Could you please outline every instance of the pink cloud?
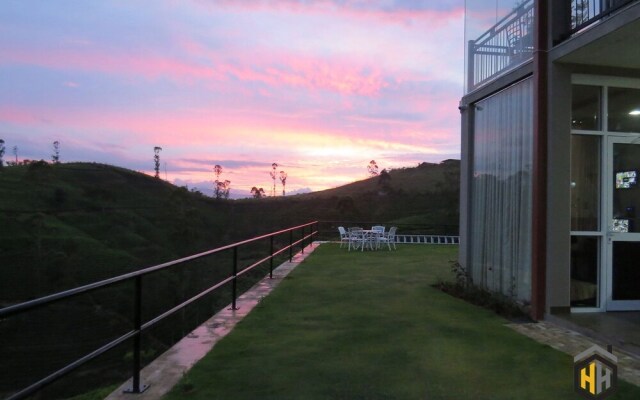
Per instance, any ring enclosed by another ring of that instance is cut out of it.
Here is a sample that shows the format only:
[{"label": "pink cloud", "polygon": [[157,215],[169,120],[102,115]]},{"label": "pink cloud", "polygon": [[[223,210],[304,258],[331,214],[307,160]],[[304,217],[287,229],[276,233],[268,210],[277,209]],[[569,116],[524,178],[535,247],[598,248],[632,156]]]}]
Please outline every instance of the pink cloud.
[{"label": "pink cloud", "polygon": [[[190,84],[203,81],[212,83],[234,79],[247,82],[258,82],[273,86],[285,86],[303,88],[310,90],[324,90],[349,95],[374,96],[383,88],[389,84],[383,80],[381,71],[367,67],[347,58],[335,59],[329,61],[316,57],[287,54],[264,54],[258,63],[253,64],[247,60],[232,63],[224,60],[218,60],[218,56],[209,55],[211,66],[155,55],[107,54],[85,51],[79,52],[64,50],[33,52],[14,50],[6,53],[0,64],[29,64],[64,70],[72,69],[116,75],[134,75],[154,80],[164,76],[176,81]],[[65,81],[64,86],[75,88],[77,83]]]},{"label": "pink cloud", "polygon": [[38,116],[36,112],[33,111],[33,108],[24,108],[12,106],[0,106],[0,122],[12,124],[38,124],[43,122],[42,118]]},{"label": "pink cloud", "polygon": [[380,22],[388,22],[406,25],[418,21],[429,21],[434,25],[444,24],[446,19],[461,19],[464,14],[464,8],[461,1],[451,1],[454,5],[449,7],[435,2],[427,7],[420,7],[384,6],[380,3],[372,2],[336,0],[314,0],[310,2],[297,0],[245,0],[241,1],[233,0],[194,0],[197,4],[216,8],[221,6],[234,9],[242,9],[266,11],[286,11],[305,14],[315,13],[335,16],[339,15],[353,20],[376,20]]},{"label": "pink cloud", "polygon": [[220,71],[243,81],[264,83],[273,86],[280,86],[299,87],[311,90],[325,90],[348,95],[373,96],[379,93],[381,89],[388,86],[379,70],[367,72],[365,67],[356,64],[347,59],[327,61],[317,58],[286,54],[275,56],[270,57],[277,61],[263,60],[266,65],[263,69],[230,64],[226,64],[219,67]]}]

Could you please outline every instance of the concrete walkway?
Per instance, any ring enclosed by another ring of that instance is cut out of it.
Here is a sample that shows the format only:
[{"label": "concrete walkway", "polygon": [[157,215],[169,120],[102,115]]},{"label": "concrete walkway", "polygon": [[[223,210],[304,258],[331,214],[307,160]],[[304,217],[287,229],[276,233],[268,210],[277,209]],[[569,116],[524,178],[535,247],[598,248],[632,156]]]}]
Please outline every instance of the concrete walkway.
[{"label": "concrete walkway", "polygon": [[[541,321],[536,323],[517,323],[507,324],[508,327],[541,343],[548,345],[553,348],[573,356],[578,354],[596,344],[606,350],[608,343],[595,340],[575,331],[560,326],[548,321]],[[618,377],[626,381],[634,384],[640,387],[640,356],[618,349],[614,345],[613,352],[618,358]]]},{"label": "concrete walkway", "polygon": [[322,242],[315,242],[304,249],[304,254],[299,253],[294,256],[292,262],[286,262],[273,270],[273,279],[266,277],[238,298],[236,302],[237,310],[231,310],[229,305],[216,314],[164,353],[141,371],[141,383],[150,386],[144,393],[135,395],[125,394],[124,390],[131,387],[131,379],[123,384],[105,399],[110,400],[139,400],[158,399],[171,390],[188,370],[211,350],[213,346],[231,331],[240,320],[245,316],[265,297],[302,261]]}]

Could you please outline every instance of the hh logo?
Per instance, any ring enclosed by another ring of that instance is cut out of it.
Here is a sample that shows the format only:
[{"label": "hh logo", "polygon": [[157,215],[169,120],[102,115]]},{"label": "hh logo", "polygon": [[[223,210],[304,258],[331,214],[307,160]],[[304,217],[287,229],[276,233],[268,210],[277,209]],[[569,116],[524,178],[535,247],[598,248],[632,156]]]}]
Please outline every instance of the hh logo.
[{"label": "hh logo", "polygon": [[574,385],[577,392],[587,399],[604,399],[616,391],[617,385],[617,357],[611,353],[611,346],[608,352],[595,344],[594,346],[574,357]]}]

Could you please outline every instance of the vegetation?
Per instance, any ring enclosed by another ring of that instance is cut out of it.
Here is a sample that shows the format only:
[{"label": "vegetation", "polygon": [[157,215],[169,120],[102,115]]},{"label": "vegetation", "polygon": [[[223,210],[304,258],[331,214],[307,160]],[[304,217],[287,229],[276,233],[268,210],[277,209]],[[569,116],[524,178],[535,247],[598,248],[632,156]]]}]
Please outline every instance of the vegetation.
[{"label": "vegetation", "polygon": [[160,177],[160,157],[159,155],[163,148],[156,146],[154,148],[154,164],[155,178],[159,179]]},{"label": "vegetation", "polygon": [[[430,286],[441,280],[453,280],[447,262],[457,256],[457,246],[420,246],[402,245],[394,252],[349,253],[335,245],[322,245],[226,337],[186,375],[190,389],[188,397],[177,388],[166,398],[173,399],[508,399],[579,399],[573,391],[572,357],[523,336],[504,326],[508,321],[487,310],[471,305]],[[638,399],[640,388],[622,382],[616,399]]]},{"label": "vegetation", "polygon": [[489,309],[506,318],[518,321],[527,321],[532,322],[529,316],[529,307],[518,303],[513,299],[498,292],[491,292],[471,284],[468,273],[458,261],[451,261],[451,270],[455,277],[454,281],[448,280],[444,280],[440,281],[433,286],[449,294],[462,299],[476,305]]},{"label": "vegetation", "polygon": [[[425,226],[430,226],[435,234],[458,234],[459,178],[460,165],[458,160],[448,160],[438,164],[422,163],[418,167],[398,169],[381,173],[377,176],[332,189],[293,196],[261,199],[259,208],[260,213],[259,221],[245,222],[250,224],[263,222],[265,226],[290,225],[300,220],[300,216],[307,216],[311,219],[344,223],[348,221],[359,222],[383,222],[389,224],[419,224],[421,232],[425,234]],[[253,217],[257,199],[243,199],[234,201],[234,209],[248,218]],[[336,227],[325,226],[333,236]]]},{"label": "vegetation", "polygon": [[0,171],[4,166],[4,159],[3,159],[5,152],[6,148],[5,147],[5,141],[2,139],[0,139]]},{"label": "vegetation", "polygon": [[225,200],[229,198],[231,180],[226,180],[222,181],[220,177],[223,171],[223,167],[217,163],[213,169],[215,175],[214,186],[214,197],[219,200],[224,198]]}]

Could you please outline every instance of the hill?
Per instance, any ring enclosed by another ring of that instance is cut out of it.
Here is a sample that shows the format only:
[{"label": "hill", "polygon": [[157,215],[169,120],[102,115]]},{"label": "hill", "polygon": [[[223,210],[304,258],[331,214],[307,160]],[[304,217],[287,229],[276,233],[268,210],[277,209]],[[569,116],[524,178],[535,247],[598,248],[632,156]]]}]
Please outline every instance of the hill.
[{"label": "hill", "polygon": [[[219,201],[137,172],[113,166],[87,163],[51,164],[38,162],[25,166],[3,168],[0,173],[0,255],[3,261],[0,271],[5,278],[0,281],[0,304],[47,294],[52,286],[60,290],[207,249],[288,226],[314,220],[367,222],[371,221],[400,224],[417,224],[441,231],[455,231],[458,223],[459,160],[448,160],[438,164],[423,163],[414,168],[405,168],[329,190],[284,197]],[[20,291],[12,282],[31,282]],[[87,260],[91,260],[91,268],[86,268]]]},{"label": "hill", "polygon": [[[439,164],[424,163],[417,167],[401,169],[330,190],[284,197],[219,201],[140,173],[113,166],[87,163],[49,164],[42,162],[0,169],[0,307],[52,293],[312,220],[363,223],[372,221],[399,224],[420,224],[421,229],[457,229],[459,161],[450,160]],[[91,295],[55,305],[26,316],[0,321],[0,353],[4,355],[0,368],[0,397],[16,385],[21,386],[63,364],[69,362],[131,328],[131,285],[119,285]],[[144,280],[144,315],[154,315],[175,305],[212,282],[216,282],[229,273],[232,254],[221,254],[214,259],[194,263],[171,272],[156,274]],[[148,361],[189,332],[192,328],[229,302],[228,293],[223,290],[155,328],[145,336],[145,356]],[[74,381],[74,391],[78,392],[109,381],[117,382],[127,377],[130,354],[127,347],[108,356],[99,366],[90,366],[80,372],[82,385]],[[240,263],[247,266],[263,250],[257,245],[242,247]],[[69,395],[70,386],[51,388],[45,397],[54,398]],[[335,224],[327,223],[320,226],[330,238],[336,238]],[[245,287],[265,273],[263,269],[242,282]],[[407,229],[412,225],[398,225]]]},{"label": "hill", "polygon": [[[297,204],[316,219],[338,221],[380,221],[390,224],[416,224],[433,228],[442,233],[446,231],[457,234],[458,217],[460,160],[447,160],[437,164],[425,162],[413,168],[401,168],[370,178],[332,189],[300,195],[291,200],[293,204]],[[276,198],[275,201],[286,201],[281,198]]]}]

